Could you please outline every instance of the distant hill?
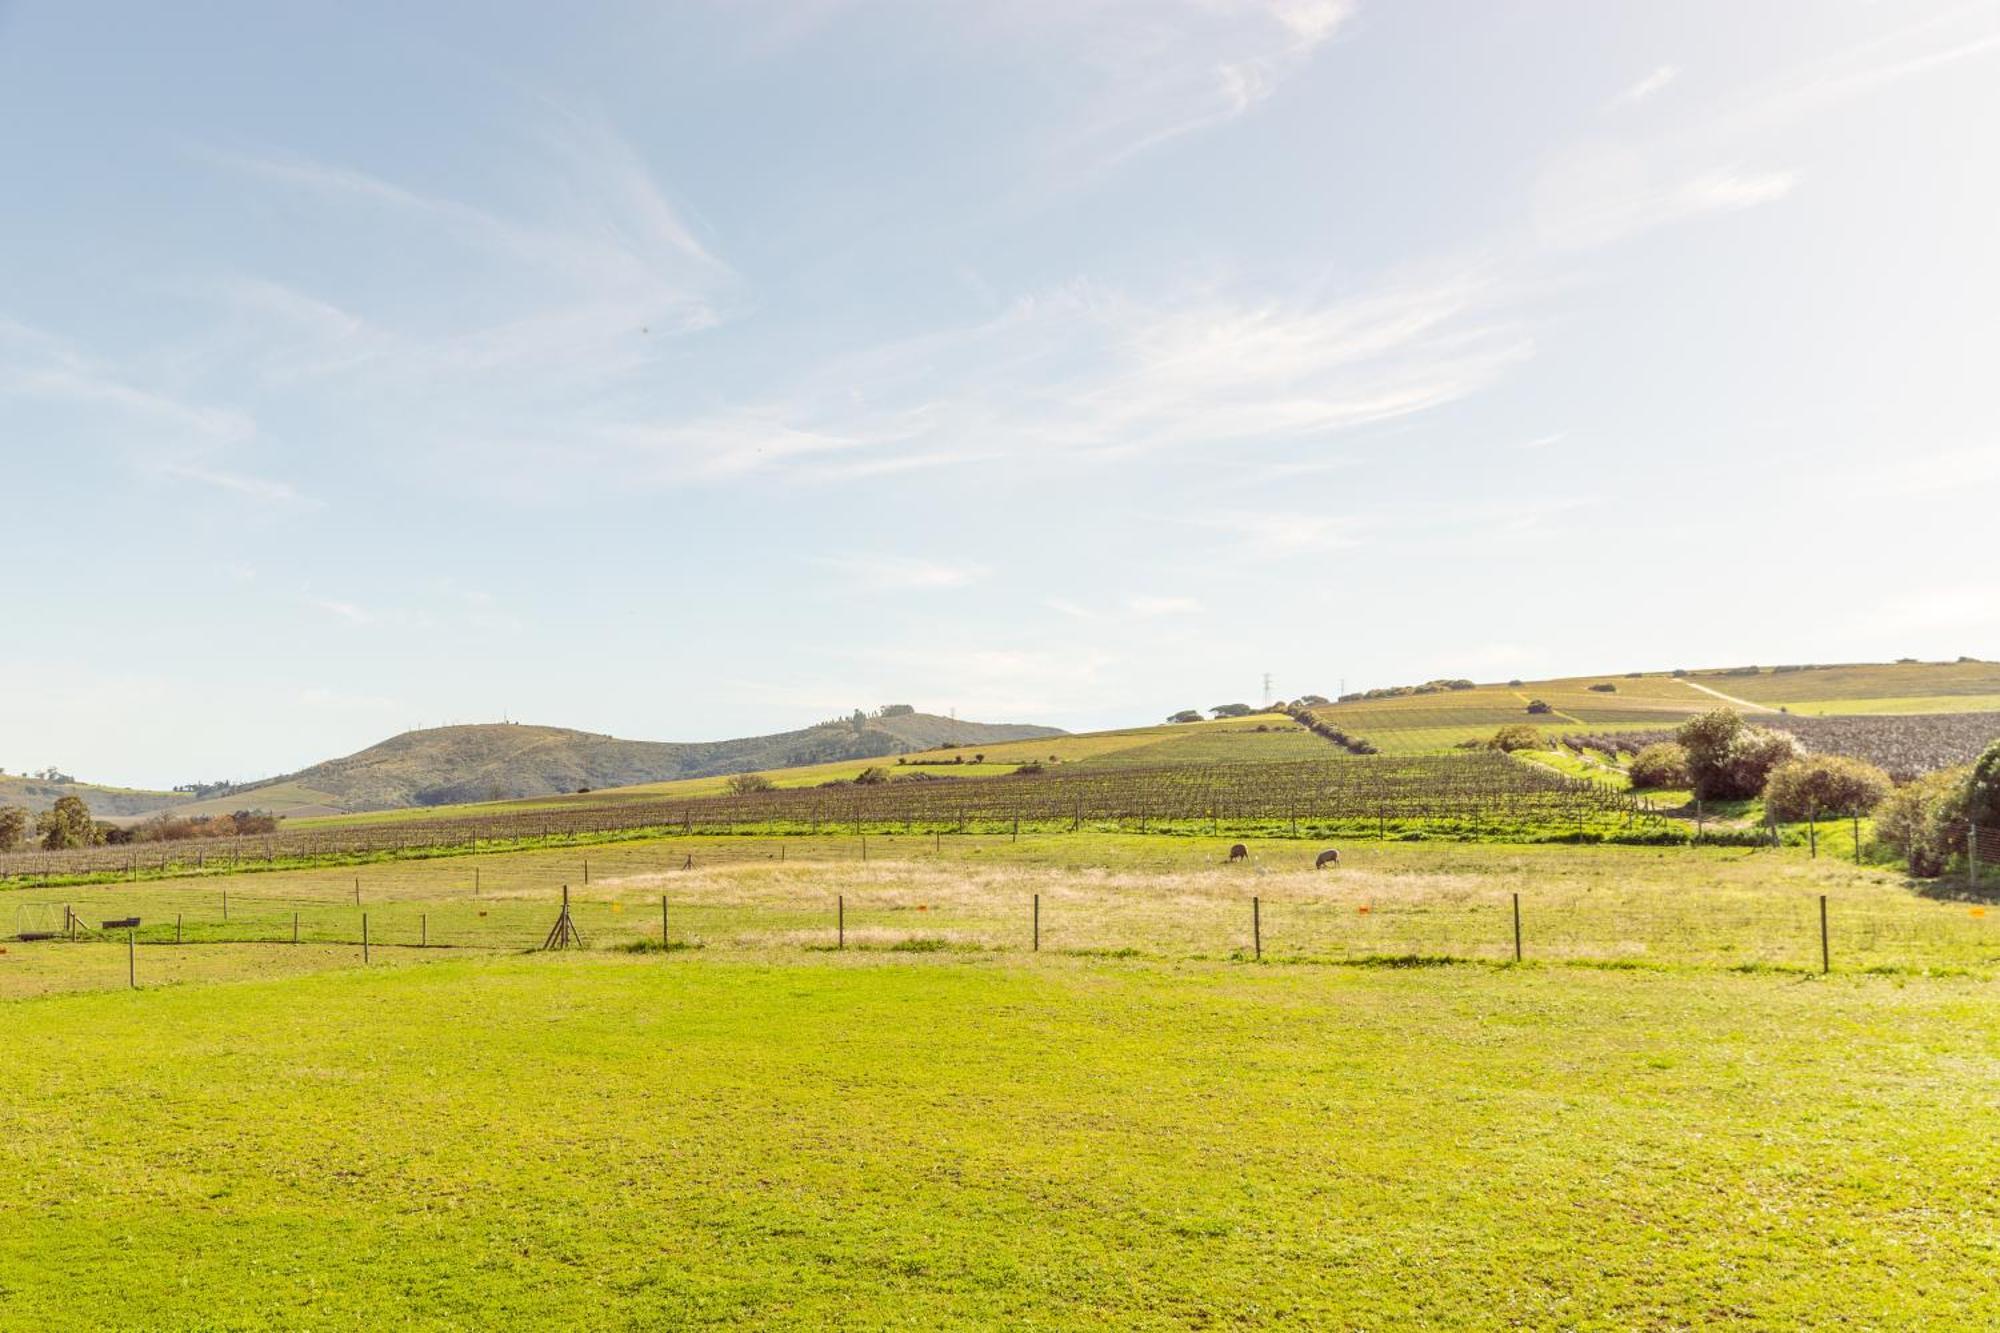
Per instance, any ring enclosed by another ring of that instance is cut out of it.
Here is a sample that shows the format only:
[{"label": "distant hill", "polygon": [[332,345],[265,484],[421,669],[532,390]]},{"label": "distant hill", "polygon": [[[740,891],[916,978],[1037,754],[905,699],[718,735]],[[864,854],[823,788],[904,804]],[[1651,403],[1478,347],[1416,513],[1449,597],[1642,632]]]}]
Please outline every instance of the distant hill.
[{"label": "distant hill", "polygon": [[183,803],[188,797],[178,793],[118,788],[78,782],[56,782],[30,777],[0,776],[0,807],[15,806],[34,812],[48,810],[61,796],[74,795],[84,798],[94,815],[103,818],[118,818],[140,816]]},{"label": "distant hill", "polygon": [[671,780],[903,754],[946,744],[989,744],[1065,734],[1058,729],[1039,726],[969,722],[911,711],[839,720],[792,732],[712,742],[646,742],[558,728],[515,724],[454,726],[404,733],[351,756],[322,763],[287,776],[240,787],[182,808],[195,813],[257,808],[288,815],[328,814],[535,797]]}]

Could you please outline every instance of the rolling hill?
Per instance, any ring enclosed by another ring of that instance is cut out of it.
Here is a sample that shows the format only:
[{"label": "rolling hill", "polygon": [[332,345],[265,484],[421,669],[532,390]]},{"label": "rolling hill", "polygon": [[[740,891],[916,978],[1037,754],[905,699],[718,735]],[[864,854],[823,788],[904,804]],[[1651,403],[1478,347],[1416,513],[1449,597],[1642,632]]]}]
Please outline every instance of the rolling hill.
[{"label": "rolling hill", "polygon": [[596,789],[847,760],[880,758],[952,744],[987,744],[1062,735],[1058,729],[1022,724],[986,724],[911,712],[828,721],[799,731],[711,742],[647,742],[559,728],[516,724],[453,726],[404,733],[360,752],[178,808],[186,813],[213,813],[252,807],[294,817],[539,797]]},{"label": "rolling hill", "polygon": [[187,797],[181,793],[122,788],[79,782],[56,782],[25,776],[0,776],[0,807],[21,807],[33,813],[48,810],[61,796],[72,795],[82,797],[96,815],[107,818],[125,818],[145,815],[183,803]]}]

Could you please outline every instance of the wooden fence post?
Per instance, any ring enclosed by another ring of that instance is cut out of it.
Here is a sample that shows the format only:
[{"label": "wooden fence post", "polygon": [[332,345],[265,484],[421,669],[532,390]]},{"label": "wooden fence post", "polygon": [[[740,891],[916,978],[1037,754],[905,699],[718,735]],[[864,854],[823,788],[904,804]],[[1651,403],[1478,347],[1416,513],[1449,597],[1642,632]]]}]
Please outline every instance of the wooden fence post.
[{"label": "wooden fence post", "polygon": [[369,931],[368,914],[364,912],[361,917],[362,931],[362,942],[364,965],[369,962]]},{"label": "wooden fence post", "polygon": [[844,950],[844,895],[837,895],[837,949]]},{"label": "wooden fence post", "polygon": [[1260,898],[1253,895],[1253,948],[1255,959],[1261,962],[1261,921]]},{"label": "wooden fence post", "polygon": [[128,983],[131,989],[136,989],[135,930],[128,929]]},{"label": "wooden fence post", "polygon": [[1039,952],[1039,893],[1034,893],[1033,900],[1032,920],[1033,924],[1033,940],[1032,951]]},{"label": "wooden fence post", "polygon": [[1515,891],[1512,895],[1512,907],[1514,950],[1514,960],[1518,963],[1523,961],[1522,931],[1520,907],[1520,895]]},{"label": "wooden fence post", "polygon": [[1822,974],[1830,973],[1830,955],[1828,925],[1828,904],[1827,895],[1823,894],[1819,896],[1819,913],[1820,935],[1822,950]]},{"label": "wooden fence post", "polygon": [[668,898],[664,893],[661,898],[662,944],[663,953],[670,952],[669,918],[668,913]]}]

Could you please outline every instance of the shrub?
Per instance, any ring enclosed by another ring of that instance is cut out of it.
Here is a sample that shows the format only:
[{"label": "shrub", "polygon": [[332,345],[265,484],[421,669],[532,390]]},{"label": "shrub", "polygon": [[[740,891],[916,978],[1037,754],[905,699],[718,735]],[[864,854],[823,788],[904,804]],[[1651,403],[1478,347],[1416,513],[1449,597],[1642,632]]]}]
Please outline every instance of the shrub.
[{"label": "shrub", "polygon": [[1776,819],[1790,821],[1830,816],[1859,816],[1874,810],[1892,790],[1892,783],[1882,770],[1861,760],[1835,755],[1819,755],[1785,761],[1771,772],[1764,788],[1767,809]]},{"label": "shrub", "polygon": [[[772,790],[775,785],[769,777],[759,773],[739,773],[730,776],[727,781],[728,791],[738,795],[747,795]],[[898,764],[903,761],[899,757]]]},{"label": "shrub", "polygon": [[875,766],[868,766],[859,772],[853,781],[859,785],[876,785],[888,781],[888,775],[885,769]]},{"label": "shrub", "polygon": [[1539,730],[1532,725],[1523,723],[1501,727],[1487,744],[1493,749],[1509,753],[1517,751],[1541,748],[1543,743]]},{"label": "shrub", "polygon": [[1696,795],[1704,799],[1747,799],[1759,795],[1772,769],[1800,754],[1799,746],[1791,735],[1749,727],[1731,710],[1721,709],[1687,720],[1677,731],[1676,738],[1686,751],[1689,774]]},{"label": "shrub", "polygon": [[1882,841],[1903,854],[1911,874],[1929,878],[1942,874],[1962,840],[1962,817],[1971,771],[1963,768],[1932,773],[1895,790],[1877,811],[1876,830]]},{"label": "shrub", "polygon": [[1022,764],[1014,770],[1013,776],[1031,776],[1043,774],[1045,770],[1043,763],[1036,761]]},{"label": "shrub", "polygon": [[1658,742],[1642,748],[1631,762],[1628,771],[1632,787],[1636,789],[1676,789],[1688,787],[1691,781],[1686,750],[1677,742]]},{"label": "shrub", "polygon": [[1185,709],[1168,716],[1167,721],[1171,724],[1181,724],[1199,722],[1203,719],[1201,713],[1194,709]]},{"label": "shrub", "polygon": [[1608,682],[1592,683],[1588,688],[1590,691],[1604,693],[1617,693],[1617,687],[1614,683]]},{"label": "shrub", "polygon": [[1526,712],[1532,715],[1545,715],[1553,713],[1553,707],[1541,699],[1537,699],[1527,703]]}]

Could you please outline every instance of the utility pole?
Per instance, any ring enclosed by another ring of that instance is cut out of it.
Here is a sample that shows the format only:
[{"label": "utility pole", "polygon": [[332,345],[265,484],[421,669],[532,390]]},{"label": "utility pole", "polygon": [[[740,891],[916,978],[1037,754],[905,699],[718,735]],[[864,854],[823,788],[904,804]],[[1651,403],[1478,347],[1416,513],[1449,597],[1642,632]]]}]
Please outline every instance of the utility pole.
[{"label": "utility pole", "polygon": [[1271,673],[1267,671],[1262,674],[1262,703],[1268,706],[1272,700],[1273,677]]}]

